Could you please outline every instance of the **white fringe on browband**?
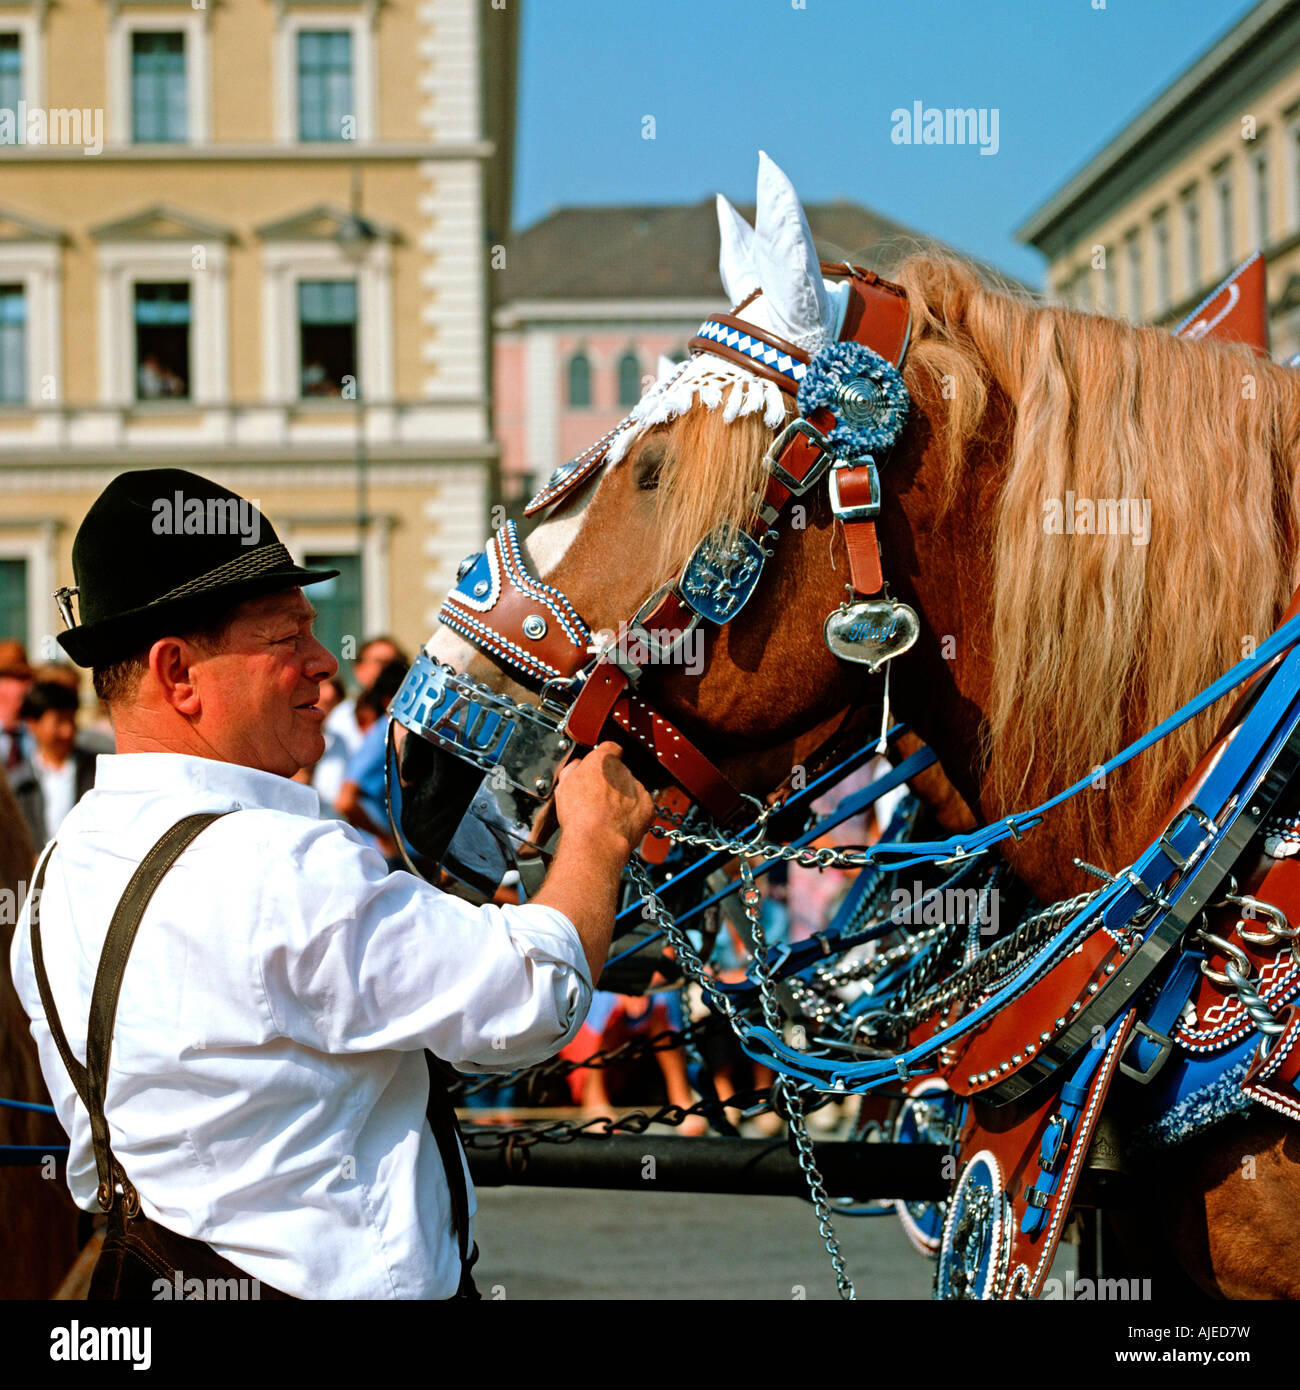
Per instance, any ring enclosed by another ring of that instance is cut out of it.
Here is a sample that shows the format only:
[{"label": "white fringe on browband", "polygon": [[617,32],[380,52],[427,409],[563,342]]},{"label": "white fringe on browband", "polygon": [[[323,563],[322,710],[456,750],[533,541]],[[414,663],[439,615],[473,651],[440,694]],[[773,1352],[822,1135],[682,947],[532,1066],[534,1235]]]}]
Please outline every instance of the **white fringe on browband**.
[{"label": "white fringe on browband", "polygon": [[606,455],[606,463],[615,463],[622,459],[633,442],[653,426],[678,418],[698,404],[710,409],[723,408],[724,423],[762,412],[764,421],[771,429],[778,429],[786,419],[786,398],[776,383],[759,377],[734,363],[707,353],[700,353],[674,369],[672,374],[659,380],[646,393],[630,413],[630,422],[611,442]]}]

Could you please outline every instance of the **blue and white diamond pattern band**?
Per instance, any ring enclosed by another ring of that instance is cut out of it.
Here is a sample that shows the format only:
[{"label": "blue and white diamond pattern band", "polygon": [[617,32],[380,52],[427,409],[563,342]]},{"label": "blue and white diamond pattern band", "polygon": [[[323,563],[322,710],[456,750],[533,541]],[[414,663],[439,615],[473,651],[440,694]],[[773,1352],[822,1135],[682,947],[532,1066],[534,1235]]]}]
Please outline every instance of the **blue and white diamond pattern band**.
[{"label": "blue and white diamond pattern band", "polygon": [[696,336],[718,343],[744,355],[784,376],[795,384],[801,382],[807,371],[807,365],[760,338],[715,320],[706,320],[700,327]]}]

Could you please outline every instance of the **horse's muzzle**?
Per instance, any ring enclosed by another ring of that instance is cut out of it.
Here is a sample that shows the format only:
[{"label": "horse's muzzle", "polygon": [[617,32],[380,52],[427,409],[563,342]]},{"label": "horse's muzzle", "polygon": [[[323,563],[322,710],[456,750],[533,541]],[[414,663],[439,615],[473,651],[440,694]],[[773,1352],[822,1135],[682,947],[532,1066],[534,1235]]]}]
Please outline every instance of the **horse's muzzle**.
[{"label": "horse's muzzle", "polygon": [[402,788],[401,830],[416,850],[480,892],[490,895],[516,861],[516,848],[532,844],[531,830],[544,803],[550,798],[559,769],[572,752],[572,742],[542,707],[520,704],[421,653],[391,704],[392,719],[418,737],[404,739],[400,769]]}]

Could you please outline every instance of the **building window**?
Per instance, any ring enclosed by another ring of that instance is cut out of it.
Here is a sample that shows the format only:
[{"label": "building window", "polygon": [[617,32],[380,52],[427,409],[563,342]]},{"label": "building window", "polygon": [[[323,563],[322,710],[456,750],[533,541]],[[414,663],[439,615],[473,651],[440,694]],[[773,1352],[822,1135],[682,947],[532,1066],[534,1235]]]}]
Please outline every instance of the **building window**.
[{"label": "building window", "polygon": [[190,396],[190,337],[191,315],[190,285],[186,282],[136,283],[134,310],[136,357],[136,396],[137,400],[186,399]]},{"label": "building window", "polygon": [[585,353],[579,351],[572,356],[568,364],[568,403],[570,407],[586,408],[591,406],[591,369],[590,362]]},{"label": "building window", "polygon": [[1128,288],[1129,313],[1132,320],[1138,322],[1143,318],[1143,296],[1141,247],[1139,230],[1135,228],[1128,232],[1125,239],[1125,253]]},{"label": "building window", "polygon": [[357,354],[358,299],[356,282],[351,280],[302,280],[298,286],[300,393],[303,397],[324,396],[356,398],[359,393]]},{"label": "building window", "polygon": [[[299,140],[312,142],[337,141],[355,137],[356,112],[353,97],[352,33],[348,31],[304,31],[297,33],[297,83],[299,115]],[[353,128],[345,131],[345,122],[350,120]]]},{"label": "building window", "polygon": [[188,100],[183,32],[144,31],[132,33],[132,68],[131,72],[132,140],[138,143],[184,143],[188,137]]},{"label": "building window", "polygon": [[19,640],[25,647],[29,643],[28,624],[28,563],[22,559],[2,558],[0,562],[0,637]]},{"label": "building window", "polygon": [[1269,240],[1270,211],[1269,190],[1269,165],[1267,149],[1259,149],[1252,162],[1254,181],[1254,230],[1255,250],[1265,250]]},{"label": "building window", "polygon": [[1162,209],[1154,214],[1152,223],[1154,245],[1156,292],[1156,302],[1155,311],[1157,315],[1164,313],[1172,304],[1172,287],[1170,241],[1166,210]]},{"label": "building window", "polygon": [[621,407],[633,406],[639,401],[641,392],[641,381],[640,362],[635,352],[628,351],[620,360],[618,366],[618,402]]},{"label": "building window", "polygon": [[10,404],[26,402],[26,303],[24,286],[9,284],[0,286],[0,402]]},{"label": "building window", "polygon": [[360,643],[363,627],[362,561],[357,553],[313,553],[304,555],[303,562],[308,568],[335,569],[339,571],[338,577],[314,584],[311,590],[311,601],[318,615],[313,624],[314,636],[337,658],[342,651],[344,639],[350,636],[356,644]]},{"label": "building window", "polygon": [[1186,270],[1184,291],[1189,298],[1197,291],[1201,283],[1202,267],[1201,234],[1199,216],[1199,190],[1194,187],[1184,191],[1181,203]]},{"label": "building window", "polygon": [[17,131],[17,113],[23,93],[21,40],[19,33],[0,33],[0,108],[14,113],[15,125],[15,139],[19,138]]},{"label": "building window", "polygon": [[1300,121],[1291,128],[1291,189],[1292,193],[1291,220],[1291,230],[1300,230]]},{"label": "building window", "polygon": [[1083,299],[1084,295],[1083,282],[1083,272],[1075,268],[1065,283],[1064,290],[1064,301],[1069,308],[1079,310],[1084,308]]},{"label": "building window", "polygon": [[1233,195],[1231,169],[1227,167],[1217,174],[1214,186],[1217,217],[1218,248],[1218,260],[1220,271],[1225,274],[1232,269],[1234,249],[1233,222]]}]

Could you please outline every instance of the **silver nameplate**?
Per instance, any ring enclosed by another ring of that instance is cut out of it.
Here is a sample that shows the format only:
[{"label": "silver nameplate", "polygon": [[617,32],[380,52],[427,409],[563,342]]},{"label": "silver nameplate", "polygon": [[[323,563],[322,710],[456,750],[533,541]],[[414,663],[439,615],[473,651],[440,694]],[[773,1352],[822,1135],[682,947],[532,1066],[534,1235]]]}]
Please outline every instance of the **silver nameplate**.
[{"label": "silver nameplate", "polygon": [[919,620],[913,609],[892,599],[879,598],[843,605],[828,616],[824,626],[825,641],[830,651],[842,660],[866,665],[873,672],[880,670],[886,663],[911,648],[919,636]]}]

